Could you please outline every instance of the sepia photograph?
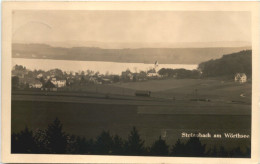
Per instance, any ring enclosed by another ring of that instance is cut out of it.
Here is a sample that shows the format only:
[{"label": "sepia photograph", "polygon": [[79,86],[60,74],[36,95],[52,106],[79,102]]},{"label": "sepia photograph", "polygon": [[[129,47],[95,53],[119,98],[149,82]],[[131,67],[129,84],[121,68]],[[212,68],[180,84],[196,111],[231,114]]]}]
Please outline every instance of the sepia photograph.
[{"label": "sepia photograph", "polygon": [[251,11],[213,10],[126,10],[122,9],[118,10],[104,9],[97,10],[79,9],[66,10],[54,9],[16,9],[11,11],[10,66],[10,139],[10,154],[85,155],[161,157],[239,158],[251,159],[252,155],[252,84],[254,80],[253,71],[253,44],[252,27],[253,23]]}]

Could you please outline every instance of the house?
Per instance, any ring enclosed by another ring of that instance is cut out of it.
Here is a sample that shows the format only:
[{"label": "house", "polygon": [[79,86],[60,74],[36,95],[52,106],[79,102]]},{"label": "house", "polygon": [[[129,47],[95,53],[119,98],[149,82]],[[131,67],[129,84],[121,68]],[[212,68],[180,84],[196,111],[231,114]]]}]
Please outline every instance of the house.
[{"label": "house", "polygon": [[133,75],[128,69],[127,71],[123,71],[121,75],[122,78],[124,79],[133,80]]},{"label": "house", "polygon": [[103,85],[104,84],[108,84],[112,83],[112,80],[111,79],[103,78],[101,80]]},{"label": "house", "polygon": [[234,78],[235,82],[244,83],[247,81],[247,77],[245,73],[239,73],[235,74],[235,80]]},{"label": "house", "polygon": [[41,90],[46,91],[57,91],[57,87],[50,81],[52,80],[48,80],[42,87]]},{"label": "house", "polygon": [[66,80],[57,80],[57,87],[61,88],[59,87],[65,87],[66,85]]},{"label": "house", "polygon": [[41,73],[37,75],[38,80],[39,79],[43,77],[43,74]]},{"label": "house", "polygon": [[102,84],[102,82],[98,80],[98,78],[92,76],[90,77],[89,77],[88,81],[93,84]]},{"label": "house", "polygon": [[29,84],[29,88],[41,88],[42,87],[42,83],[38,80],[34,79],[35,80],[30,80]]},{"label": "house", "polygon": [[52,76],[51,81],[56,87],[60,88],[61,87],[65,87],[66,85],[66,80],[57,80],[57,78],[53,77]]},{"label": "house", "polygon": [[161,76],[157,73],[147,73],[147,76],[150,77],[159,77]]}]

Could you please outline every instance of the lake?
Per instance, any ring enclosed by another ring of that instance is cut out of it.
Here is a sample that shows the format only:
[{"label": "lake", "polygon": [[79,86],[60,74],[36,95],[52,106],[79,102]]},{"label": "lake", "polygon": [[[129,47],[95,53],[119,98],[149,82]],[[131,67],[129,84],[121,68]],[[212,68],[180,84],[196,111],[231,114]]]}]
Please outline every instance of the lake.
[{"label": "lake", "polygon": [[[16,58],[12,58],[12,67],[15,65],[22,65],[31,70],[40,69],[46,71],[57,68],[67,72],[79,72],[89,70],[103,74],[109,73],[110,74],[121,74],[121,72],[127,70],[128,68],[131,72],[135,72],[146,71],[152,68],[154,68],[154,63],[149,64],[143,63],[122,63],[116,62],[94,61],[80,61],[62,60],[40,59],[34,59]],[[160,64],[160,60],[159,62],[159,66],[157,68],[158,70],[162,68],[173,68],[171,69],[183,68],[188,70],[192,70],[197,68],[197,64]]]}]

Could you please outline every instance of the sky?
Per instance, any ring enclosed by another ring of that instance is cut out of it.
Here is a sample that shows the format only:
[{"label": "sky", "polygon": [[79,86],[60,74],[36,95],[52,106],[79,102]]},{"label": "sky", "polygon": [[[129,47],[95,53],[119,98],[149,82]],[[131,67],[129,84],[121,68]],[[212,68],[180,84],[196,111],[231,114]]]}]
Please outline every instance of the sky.
[{"label": "sky", "polygon": [[251,42],[251,17],[250,12],[240,11],[242,12],[220,11],[39,11],[28,10],[24,11],[13,11],[13,24],[12,28],[13,38],[13,42],[26,43],[38,43],[61,42],[81,42],[90,41],[110,43],[112,42],[125,43],[170,43],[193,42]]}]

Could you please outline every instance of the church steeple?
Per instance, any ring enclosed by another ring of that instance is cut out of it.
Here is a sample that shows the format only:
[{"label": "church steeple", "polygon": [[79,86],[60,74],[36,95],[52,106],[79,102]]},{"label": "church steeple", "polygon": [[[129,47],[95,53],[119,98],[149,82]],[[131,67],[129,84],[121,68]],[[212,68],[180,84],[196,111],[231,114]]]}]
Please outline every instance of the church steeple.
[{"label": "church steeple", "polygon": [[158,61],[155,61],[154,66],[155,71],[157,72],[157,69],[159,65]]}]

